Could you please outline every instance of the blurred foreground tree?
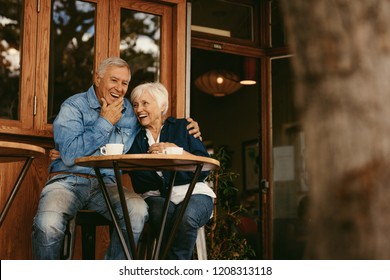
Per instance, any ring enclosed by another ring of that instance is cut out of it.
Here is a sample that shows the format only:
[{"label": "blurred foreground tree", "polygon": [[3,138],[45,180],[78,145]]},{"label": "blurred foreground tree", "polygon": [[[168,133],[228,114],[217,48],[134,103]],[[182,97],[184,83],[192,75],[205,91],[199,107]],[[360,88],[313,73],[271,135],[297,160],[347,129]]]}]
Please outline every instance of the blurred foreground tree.
[{"label": "blurred foreground tree", "polygon": [[311,208],[312,226],[308,243],[307,259],[390,259],[390,253],[390,171],[390,16],[390,0],[368,0],[360,1],[338,0],[281,0],[289,42],[294,54],[294,70],[296,77],[296,99],[307,143],[307,159],[311,181]]}]

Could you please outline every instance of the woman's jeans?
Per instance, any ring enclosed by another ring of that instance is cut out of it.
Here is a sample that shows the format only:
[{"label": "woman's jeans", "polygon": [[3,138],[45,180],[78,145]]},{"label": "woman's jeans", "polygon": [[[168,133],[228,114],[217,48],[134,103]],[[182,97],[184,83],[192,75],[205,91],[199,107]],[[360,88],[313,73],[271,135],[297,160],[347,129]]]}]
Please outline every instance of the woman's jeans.
[{"label": "woman's jeans", "polygon": [[[189,203],[182,220],[179,226],[171,247],[167,256],[167,259],[176,259],[187,260],[192,259],[193,252],[197,237],[197,230],[206,224],[210,218],[213,210],[213,199],[208,196],[200,194],[196,194],[191,196]],[[158,232],[161,222],[165,198],[157,196],[155,197],[147,197],[145,200],[149,206],[149,221],[154,232]],[[175,205],[174,203],[170,202],[168,210],[166,228],[162,246],[166,245],[167,233],[169,233],[181,208],[182,203]]]},{"label": "woman's jeans", "polygon": [[[63,245],[65,232],[68,221],[74,217],[80,209],[87,209],[94,210],[111,220],[103,195],[100,189],[96,178],[89,179],[72,175],[62,174],[56,176],[49,180],[43,189],[39,201],[38,210],[33,223],[32,241],[33,259],[59,259]],[[135,241],[137,243],[145,222],[148,218],[148,214],[147,205],[141,197],[125,188],[124,188],[127,205]],[[129,243],[118,192],[114,177],[105,177],[104,179],[114,209],[118,215],[121,229],[129,248]],[[105,259],[126,259],[117,234],[115,230],[111,235],[111,240],[105,255]]]}]

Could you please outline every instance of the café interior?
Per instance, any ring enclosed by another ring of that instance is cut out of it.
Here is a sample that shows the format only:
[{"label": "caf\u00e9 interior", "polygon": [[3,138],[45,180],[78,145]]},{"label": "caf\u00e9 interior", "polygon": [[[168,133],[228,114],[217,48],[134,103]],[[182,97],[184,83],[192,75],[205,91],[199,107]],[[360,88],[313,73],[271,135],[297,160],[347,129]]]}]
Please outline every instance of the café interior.
[{"label": "caf\u00e9 interior", "polygon": [[[303,259],[307,225],[306,210],[309,189],[304,159],[305,151],[304,137],[293,104],[294,83],[291,68],[292,54],[288,47],[278,0],[163,0],[159,1],[125,0],[40,0],[38,7],[31,0],[5,1],[0,12],[0,99],[0,206],[2,210],[0,228],[0,259],[19,260],[32,258],[31,239],[32,222],[36,212],[40,193],[46,182],[51,161],[49,153],[54,146],[52,125],[63,101],[74,94],[86,90],[91,84],[92,74],[98,62],[108,56],[119,56],[129,63],[133,75],[128,90],[145,81],[160,81],[168,88],[170,103],[169,114],[176,117],[190,117],[199,123],[203,142],[211,156],[219,161],[219,170],[230,178],[225,186],[221,183],[217,192],[215,217],[197,236],[204,244],[197,244],[193,259]],[[68,239],[64,241],[64,259],[102,259],[113,229],[112,223],[98,215],[84,211],[70,225]],[[209,233],[215,224],[227,225],[229,229],[217,238]],[[230,252],[214,244],[231,242]],[[142,246],[149,244],[146,238]]]}]

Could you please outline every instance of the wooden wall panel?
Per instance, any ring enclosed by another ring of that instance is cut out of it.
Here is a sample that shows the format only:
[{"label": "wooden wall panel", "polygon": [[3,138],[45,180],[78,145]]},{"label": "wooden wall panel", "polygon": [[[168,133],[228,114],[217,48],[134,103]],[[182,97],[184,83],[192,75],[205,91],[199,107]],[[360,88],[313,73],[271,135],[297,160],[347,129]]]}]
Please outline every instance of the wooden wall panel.
[{"label": "wooden wall panel", "polygon": [[[28,260],[32,259],[31,236],[33,219],[36,213],[40,193],[47,179],[48,173],[48,167],[50,163],[50,159],[47,157],[34,160],[18,192],[0,229],[0,259],[5,260]],[[23,161],[14,163],[0,163],[0,207],[3,207],[10,192],[14,185],[18,175],[23,165]],[[110,240],[108,227],[98,226],[96,236],[96,259],[103,259],[105,252]],[[81,228],[77,227],[74,255],[73,259],[78,260],[82,259],[81,250]]]},{"label": "wooden wall panel", "polygon": [[[32,222],[37,208],[40,192],[47,178],[48,162],[48,158],[40,158],[34,160],[17,194],[0,229],[0,259],[10,259],[14,260],[31,259],[31,236]],[[3,207],[15,183],[24,162],[19,162],[15,163],[0,163],[0,205]]]}]

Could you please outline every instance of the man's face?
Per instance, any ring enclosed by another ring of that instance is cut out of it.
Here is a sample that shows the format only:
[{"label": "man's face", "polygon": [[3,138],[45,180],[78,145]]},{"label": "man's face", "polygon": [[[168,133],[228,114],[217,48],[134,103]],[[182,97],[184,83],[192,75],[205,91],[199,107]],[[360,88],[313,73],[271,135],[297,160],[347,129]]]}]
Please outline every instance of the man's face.
[{"label": "man's face", "polygon": [[99,102],[101,102],[101,98],[105,99],[108,105],[112,104],[116,100],[121,97],[124,97],[127,91],[130,78],[130,74],[129,70],[125,67],[108,66],[102,78],[97,73],[95,77],[95,82],[96,92]]}]

